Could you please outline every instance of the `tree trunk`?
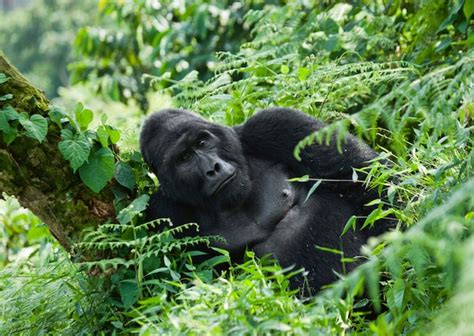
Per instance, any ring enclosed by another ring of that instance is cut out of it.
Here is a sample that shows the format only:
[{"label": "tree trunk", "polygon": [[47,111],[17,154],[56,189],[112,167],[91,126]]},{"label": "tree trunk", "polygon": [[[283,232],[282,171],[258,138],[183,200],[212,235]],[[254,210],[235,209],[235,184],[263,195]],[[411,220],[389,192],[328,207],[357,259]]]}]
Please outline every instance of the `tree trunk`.
[{"label": "tree trunk", "polygon": [[29,209],[47,225],[52,233],[63,247],[70,252],[74,242],[78,241],[80,233],[85,227],[95,226],[114,217],[113,197],[110,184],[97,194],[88,189],[81,181],[77,174],[73,173],[68,162],[64,159],[58,148],[58,143],[60,139],[60,128],[48,118],[48,102],[44,94],[30,83],[8,61],[0,51],[0,73],[4,73],[9,78],[7,82],[0,84],[0,97],[12,93],[12,98],[0,101],[0,114],[3,108],[10,105],[18,112],[25,112],[29,115],[38,114],[48,119],[48,131],[45,140],[41,143],[34,139],[23,136],[16,138],[10,145],[6,144],[0,135],[0,197],[2,192],[15,196],[23,206]]}]

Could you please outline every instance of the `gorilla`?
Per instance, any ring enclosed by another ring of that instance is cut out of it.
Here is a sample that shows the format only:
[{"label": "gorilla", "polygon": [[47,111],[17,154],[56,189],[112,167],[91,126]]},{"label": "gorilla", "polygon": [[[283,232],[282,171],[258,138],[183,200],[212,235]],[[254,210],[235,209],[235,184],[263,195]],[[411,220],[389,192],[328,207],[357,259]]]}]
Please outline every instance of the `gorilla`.
[{"label": "gorilla", "polygon": [[[315,291],[337,279],[337,274],[351,269],[356,263],[343,265],[341,254],[328,252],[328,248],[343,251],[343,258],[355,257],[369,236],[380,234],[386,227],[378,225],[364,230],[352,230],[341,236],[345,224],[352,215],[367,216],[372,209],[364,205],[377,197],[376,191],[366,189],[363,184],[352,182],[353,169],[367,166],[369,161],[377,157],[377,153],[367,145],[350,134],[346,135],[342,147],[342,151],[338,151],[334,134],[329,144],[314,144],[303,149],[301,162],[294,157],[293,152],[298,142],[311,133],[323,128],[325,124],[297,110],[285,108],[268,108],[257,113],[241,125],[230,127],[214,124],[186,110],[166,109],[151,115],[144,123],[140,137],[140,147],[145,161],[160,180],[159,191],[152,196],[147,211],[147,219],[168,218],[176,225],[192,222],[199,223],[199,235],[218,235],[226,240],[212,245],[228,250],[233,261],[240,262],[246,249],[253,250],[257,256],[271,255],[284,267],[295,265],[306,269],[310,290]],[[291,183],[289,179],[305,175],[323,181],[307,199],[312,183]],[[292,286],[301,286],[303,279],[299,277]]]}]

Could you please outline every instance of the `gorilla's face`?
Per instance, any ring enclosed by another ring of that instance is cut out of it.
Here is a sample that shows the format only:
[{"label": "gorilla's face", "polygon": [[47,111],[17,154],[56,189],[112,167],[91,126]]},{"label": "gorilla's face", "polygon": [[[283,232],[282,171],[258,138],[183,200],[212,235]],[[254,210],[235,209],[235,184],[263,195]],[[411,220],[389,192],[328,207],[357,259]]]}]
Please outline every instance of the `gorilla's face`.
[{"label": "gorilla's face", "polygon": [[163,192],[172,199],[189,205],[205,207],[207,206],[228,208],[239,205],[248,195],[250,188],[247,163],[243,154],[241,145],[234,130],[230,128],[212,124],[187,111],[172,109],[168,109],[150,117],[143,127],[141,135],[141,150],[145,159],[159,179]]}]

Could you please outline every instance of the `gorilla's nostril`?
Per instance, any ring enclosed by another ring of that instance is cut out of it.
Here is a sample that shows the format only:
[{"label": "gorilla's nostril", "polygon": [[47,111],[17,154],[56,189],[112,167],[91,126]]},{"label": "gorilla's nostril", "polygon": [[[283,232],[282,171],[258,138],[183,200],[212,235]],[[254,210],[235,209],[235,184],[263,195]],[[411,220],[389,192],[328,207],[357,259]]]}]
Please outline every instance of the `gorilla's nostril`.
[{"label": "gorilla's nostril", "polygon": [[206,174],[207,176],[212,177],[217,173],[213,170],[209,170],[211,171],[207,171]]},{"label": "gorilla's nostril", "polygon": [[221,169],[221,165],[219,163],[215,163],[214,170],[216,173],[219,173]]}]

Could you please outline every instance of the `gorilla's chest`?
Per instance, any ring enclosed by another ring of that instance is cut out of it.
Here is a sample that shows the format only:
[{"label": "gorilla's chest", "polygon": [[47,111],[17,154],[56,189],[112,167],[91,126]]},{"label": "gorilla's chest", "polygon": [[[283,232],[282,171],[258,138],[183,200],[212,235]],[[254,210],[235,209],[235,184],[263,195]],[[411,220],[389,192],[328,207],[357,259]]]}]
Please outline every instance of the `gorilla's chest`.
[{"label": "gorilla's chest", "polygon": [[299,196],[299,192],[295,185],[288,182],[289,177],[288,174],[281,165],[269,165],[263,162],[253,167],[252,168],[252,193],[248,203],[248,214],[252,217],[254,224],[266,231],[271,230],[280,222],[285,218],[292,207],[298,203]]},{"label": "gorilla's chest", "polygon": [[291,209],[300,202],[300,189],[292,183],[287,180],[291,177],[282,165],[269,163],[265,161],[257,160],[253,160],[250,166],[250,175],[252,187],[249,197],[239,209],[235,211],[220,214],[218,221],[220,226],[242,228],[251,228],[252,232],[257,236],[263,235],[266,236],[273,231],[277,224],[287,217]]}]

